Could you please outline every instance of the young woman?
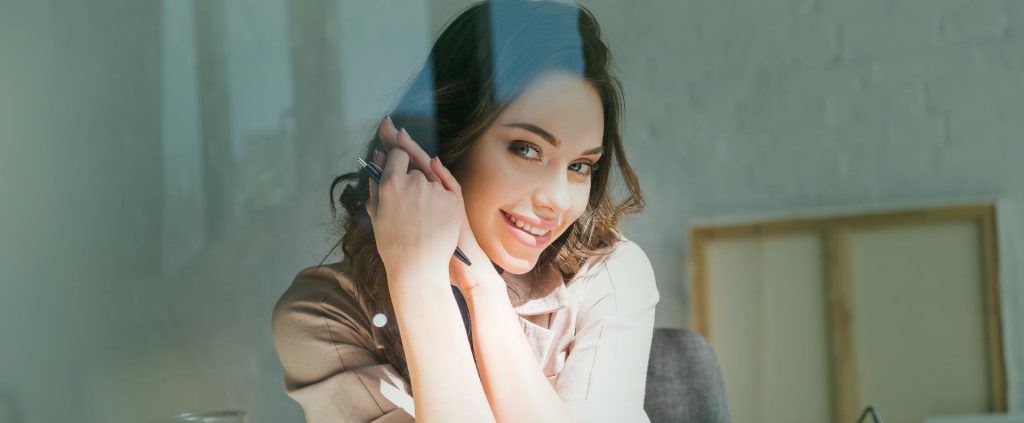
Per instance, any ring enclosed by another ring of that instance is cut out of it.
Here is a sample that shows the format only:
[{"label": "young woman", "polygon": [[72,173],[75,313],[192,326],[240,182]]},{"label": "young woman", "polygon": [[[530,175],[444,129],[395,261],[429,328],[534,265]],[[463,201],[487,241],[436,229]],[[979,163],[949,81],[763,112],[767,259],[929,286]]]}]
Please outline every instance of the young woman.
[{"label": "young woman", "polygon": [[[643,405],[655,307],[660,299],[651,266],[644,252],[616,229],[621,217],[644,208],[638,181],[626,158],[620,135],[621,92],[594,15],[581,6],[557,2],[502,0],[472,4],[445,28],[391,117],[383,119],[364,156],[385,170],[379,185],[360,170],[337,177],[331,187],[331,206],[334,211],[334,186],[350,180],[338,200],[346,212],[337,225],[343,256],[337,263],[303,269],[275,306],[273,321],[273,339],[285,372],[286,392],[301,405],[309,422],[384,422],[411,421],[442,422],[648,421]],[[611,172],[614,164],[629,196],[620,204],[613,201]],[[452,256],[457,245],[471,259],[470,267]]]}]

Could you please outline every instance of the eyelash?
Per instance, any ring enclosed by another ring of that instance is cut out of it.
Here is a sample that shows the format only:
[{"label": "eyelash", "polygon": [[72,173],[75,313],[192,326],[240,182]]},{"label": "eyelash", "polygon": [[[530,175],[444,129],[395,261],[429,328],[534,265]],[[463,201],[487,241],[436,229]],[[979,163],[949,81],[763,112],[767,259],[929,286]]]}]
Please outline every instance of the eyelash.
[{"label": "eyelash", "polygon": [[[526,148],[534,150],[539,154],[540,150],[534,146],[532,144],[520,141],[515,141],[510,145],[509,150],[517,156],[525,160],[534,161],[539,161],[540,159],[528,158],[521,154],[515,151],[520,148]],[[588,160],[587,162],[578,162],[573,164],[584,164],[589,166],[590,170],[586,173],[575,171],[573,171],[582,176],[589,177],[601,167],[597,164]]]}]

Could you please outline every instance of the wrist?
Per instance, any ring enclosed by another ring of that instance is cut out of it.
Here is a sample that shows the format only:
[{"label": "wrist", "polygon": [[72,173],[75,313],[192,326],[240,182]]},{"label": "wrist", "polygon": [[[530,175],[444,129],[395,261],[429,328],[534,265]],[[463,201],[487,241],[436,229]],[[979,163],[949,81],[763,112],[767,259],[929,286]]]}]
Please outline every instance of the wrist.
[{"label": "wrist", "polygon": [[425,293],[440,292],[450,292],[450,282],[447,269],[438,266],[409,264],[404,266],[389,268],[385,265],[388,282],[388,288],[392,298],[396,300],[406,297],[414,298]]},{"label": "wrist", "polygon": [[414,279],[422,279],[428,276],[433,277],[437,275],[443,275],[447,280],[447,266],[443,263],[439,264],[425,260],[406,260],[396,263],[385,262],[384,266],[386,274],[389,280],[405,279],[410,277]]},{"label": "wrist", "polygon": [[471,308],[475,303],[502,302],[512,304],[508,294],[507,285],[501,277],[495,274],[493,278],[487,278],[479,284],[474,287],[470,293],[463,293],[467,303]]}]

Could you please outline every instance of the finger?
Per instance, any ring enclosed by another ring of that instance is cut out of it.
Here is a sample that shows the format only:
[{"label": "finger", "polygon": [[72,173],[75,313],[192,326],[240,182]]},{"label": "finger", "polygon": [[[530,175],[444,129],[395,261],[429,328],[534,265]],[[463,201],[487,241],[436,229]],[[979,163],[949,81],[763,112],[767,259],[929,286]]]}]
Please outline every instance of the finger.
[{"label": "finger", "polygon": [[461,186],[456,179],[446,167],[441,162],[438,156],[431,160],[430,165],[439,179],[439,180],[445,188],[461,197]]},{"label": "finger", "polygon": [[389,116],[386,116],[379,126],[379,137],[387,150],[388,150],[399,145],[397,140],[398,130]]},{"label": "finger", "polygon": [[372,160],[374,164],[383,169],[386,159],[386,157],[384,153],[380,151],[375,149],[373,154],[373,158]]},{"label": "finger", "polygon": [[416,179],[422,180],[426,180],[425,176],[422,172],[417,169],[411,169],[408,173],[409,176]]},{"label": "finger", "polygon": [[[376,210],[376,206],[378,199],[378,183],[372,178],[368,178],[368,188],[369,198],[367,202],[367,213],[373,216],[374,211]],[[374,148],[371,161],[379,167],[383,167],[385,159],[384,153]]]},{"label": "finger", "polygon": [[378,189],[377,183],[371,178],[369,178],[368,185],[369,197],[365,205],[366,211],[372,222],[373,218],[374,218],[378,199],[376,193]]},{"label": "finger", "polygon": [[368,178],[368,199],[366,204],[367,208],[367,212],[370,216],[374,216],[374,212],[377,201],[377,197],[378,185],[373,178]]},{"label": "finger", "polygon": [[377,200],[375,193],[377,189],[375,181],[371,179],[369,182],[370,186],[369,189],[370,193],[370,197],[365,205],[365,209],[372,222],[375,216]]},{"label": "finger", "polygon": [[438,180],[430,165],[430,157],[415,140],[414,141],[403,127],[397,135],[397,141],[400,147],[406,150],[416,168],[421,170],[429,181],[434,182]]},{"label": "finger", "polygon": [[382,184],[394,177],[407,175],[408,171],[409,156],[402,148],[396,148],[389,151],[386,156],[386,161],[381,180]]}]

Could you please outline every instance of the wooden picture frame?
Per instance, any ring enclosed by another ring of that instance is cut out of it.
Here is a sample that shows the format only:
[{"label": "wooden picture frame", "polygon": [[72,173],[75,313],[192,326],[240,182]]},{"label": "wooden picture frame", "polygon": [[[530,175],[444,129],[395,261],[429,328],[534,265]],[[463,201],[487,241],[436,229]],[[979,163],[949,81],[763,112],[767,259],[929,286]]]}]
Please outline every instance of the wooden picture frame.
[{"label": "wooden picture frame", "polygon": [[984,317],[989,363],[988,369],[992,395],[990,411],[1005,412],[1007,407],[1006,380],[999,295],[999,273],[995,204],[979,203],[960,206],[936,208],[922,208],[820,217],[782,219],[760,222],[690,227],[689,236],[688,273],[692,328],[715,345],[709,315],[708,245],[715,241],[770,235],[803,234],[819,234],[823,239],[825,278],[827,296],[828,328],[832,385],[833,411],[837,421],[848,421],[858,415],[863,407],[858,397],[859,385],[852,327],[852,294],[849,246],[850,231],[901,225],[963,221],[977,222],[981,236],[980,244],[983,275]]}]

